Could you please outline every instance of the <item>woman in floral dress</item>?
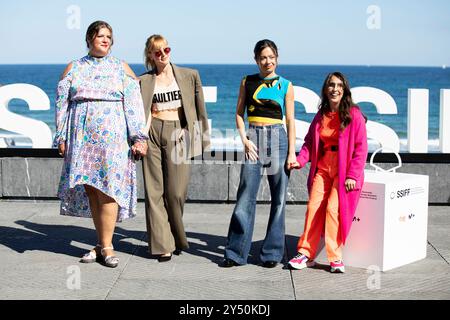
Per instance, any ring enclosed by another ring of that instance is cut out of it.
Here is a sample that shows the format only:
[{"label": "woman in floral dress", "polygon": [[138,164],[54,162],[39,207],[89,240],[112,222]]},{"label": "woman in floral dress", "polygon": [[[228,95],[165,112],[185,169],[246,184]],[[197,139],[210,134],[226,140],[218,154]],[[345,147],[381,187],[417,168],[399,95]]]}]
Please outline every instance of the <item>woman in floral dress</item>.
[{"label": "woman in floral dress", "polygon": [[92,217],[97,233],[98,243],[96,247],[82,257],[81,262],[87,263],[99,261],[110,267],[117,267],[119,260],[113,252],[112,239],[116,222],[135,216],[137,198],[135,158],[145,155],[147,150],[144,111],[139,85],[133,72],[126,63],[110,55],[110,50],[113,43],[112,29],[106,22],[96,21],[89,26],[86,35],[86,41],[89,51],[87,56],[69,63],[58,85],[56,104],[56,132],[54,143],[58,148],[60,155],[64,156],[64,163],[57,197],[61,198],[61,214],[82,217]]}]

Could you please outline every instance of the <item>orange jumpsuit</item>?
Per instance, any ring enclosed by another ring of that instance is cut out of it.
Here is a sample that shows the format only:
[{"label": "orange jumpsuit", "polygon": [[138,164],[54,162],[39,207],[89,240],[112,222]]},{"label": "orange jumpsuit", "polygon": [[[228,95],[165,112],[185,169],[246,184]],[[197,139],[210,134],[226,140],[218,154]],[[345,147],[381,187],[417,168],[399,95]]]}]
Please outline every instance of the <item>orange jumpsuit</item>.
[{"label": "orange jumpsuit", "polygon": [[321,236],[324,234],[325,238],[325,244],[328,260],[331,262],[342,259],[342,243],[339,231],[339,211],[338,188],[338,143],[340,122],[338,112],[330,112],[324,115],[320,132],[320,138],[323,149],[322,156],[319,161],[317,171],[314,178],[308,202],[304,228],[304,232],[298,242],[297,251],[305,255],[310,259],[314,259],[316,255]]}]

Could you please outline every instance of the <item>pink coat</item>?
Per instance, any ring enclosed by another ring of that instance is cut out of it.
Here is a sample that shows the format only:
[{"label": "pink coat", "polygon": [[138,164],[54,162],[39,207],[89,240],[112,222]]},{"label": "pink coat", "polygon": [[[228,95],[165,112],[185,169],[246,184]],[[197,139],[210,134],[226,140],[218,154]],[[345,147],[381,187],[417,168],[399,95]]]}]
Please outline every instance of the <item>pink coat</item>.
[{"label": "pink coat", "polygon": [[[339,216],[341,239],[344,244],[349,233],[364,181],[364,170],[368,152],[367,139],[365,120],[358,106],[353,106],[350,111],[352,119],[350,123],[344,130],[339,132],[338,153],[339,164],[338,165],[338,176]],[[303,145],[297,158],[298,163],[302,167],[311,160],[310,170],[307,182],[308,190],[310,193],[313,180],[316,172],[319,159],[323,152],[319,136],[322,116],[319,111],[314,118],[311,124]],[[354,190],[346,193],[345,184],[346,177],[356,180],[356,186]]]}]

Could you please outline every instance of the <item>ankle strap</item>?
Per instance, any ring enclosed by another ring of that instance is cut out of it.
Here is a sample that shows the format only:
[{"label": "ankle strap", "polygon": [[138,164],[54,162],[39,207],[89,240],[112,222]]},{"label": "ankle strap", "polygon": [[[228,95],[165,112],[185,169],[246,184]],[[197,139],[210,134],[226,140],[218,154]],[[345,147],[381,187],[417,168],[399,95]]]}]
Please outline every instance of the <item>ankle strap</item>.
[{"label": "ankle strap", "polygon": [[103,247],[102,247],[101,251],[108,249],[114,250],[112,249],[114,249],[112,245],[111,246]]}]

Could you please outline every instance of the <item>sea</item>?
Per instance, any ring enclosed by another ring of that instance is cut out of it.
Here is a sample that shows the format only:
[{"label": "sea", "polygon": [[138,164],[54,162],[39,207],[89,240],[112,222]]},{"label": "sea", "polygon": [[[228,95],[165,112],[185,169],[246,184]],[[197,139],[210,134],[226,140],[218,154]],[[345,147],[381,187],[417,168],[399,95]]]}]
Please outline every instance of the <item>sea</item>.
[{"label": "sea", "polygon": [[[304,87],[313,91],[319,96],[323,81],[328,73],[335,71],[339,71],[346,75],[352,88],[363,86],[373,87],[385,91],[393,98],[397,106],[397,114],[378,114],[375,106],[371,103],[358,103],[368,119],[388,126],[395,131],[401,142],[401,152],[406,150],[407,129],[408,89],[429,89],[429,130],[428,135],[429,143],[428,152],[434,152],[438,150],[439,142],[440,89],[450,89],[450,68],[440,67],[345,66],[307,65],[280,65],[277,69],[277,73],[292,82],[294,86]],[[201,77],[203,86],[217,87],[217,98],[216,102],[206,104],[209,119],[213,128],[213,148],[218,149],[236,150],[242,149],[235,126],[235,111],[240,82],[244,75],[258,73],[257,65],[200,64],[194,65],[179,65],[197,69]],[[45,122],[54,133],[55,128],[54,117],[54,106],[56,86],[65,65],[26,65],[0,65],[0,85],[4,86],[9,84],[26,83],[39,87],[47,94],[50,100],[50,109],[43,111],[30,111],[25,101],[18,99],[12,99],[7,107],[11,112]],[[13,147],[29,147],[31,141],[24,137],[17,139],[17,134],[2,129],[0,120],[0,137],[16,137]],[[315,114],[305,112],[304,106],[300,102],[295,102],[295,119],[310,122]],[[129,64],[138,76],[146,71],[142,64]]]}]

